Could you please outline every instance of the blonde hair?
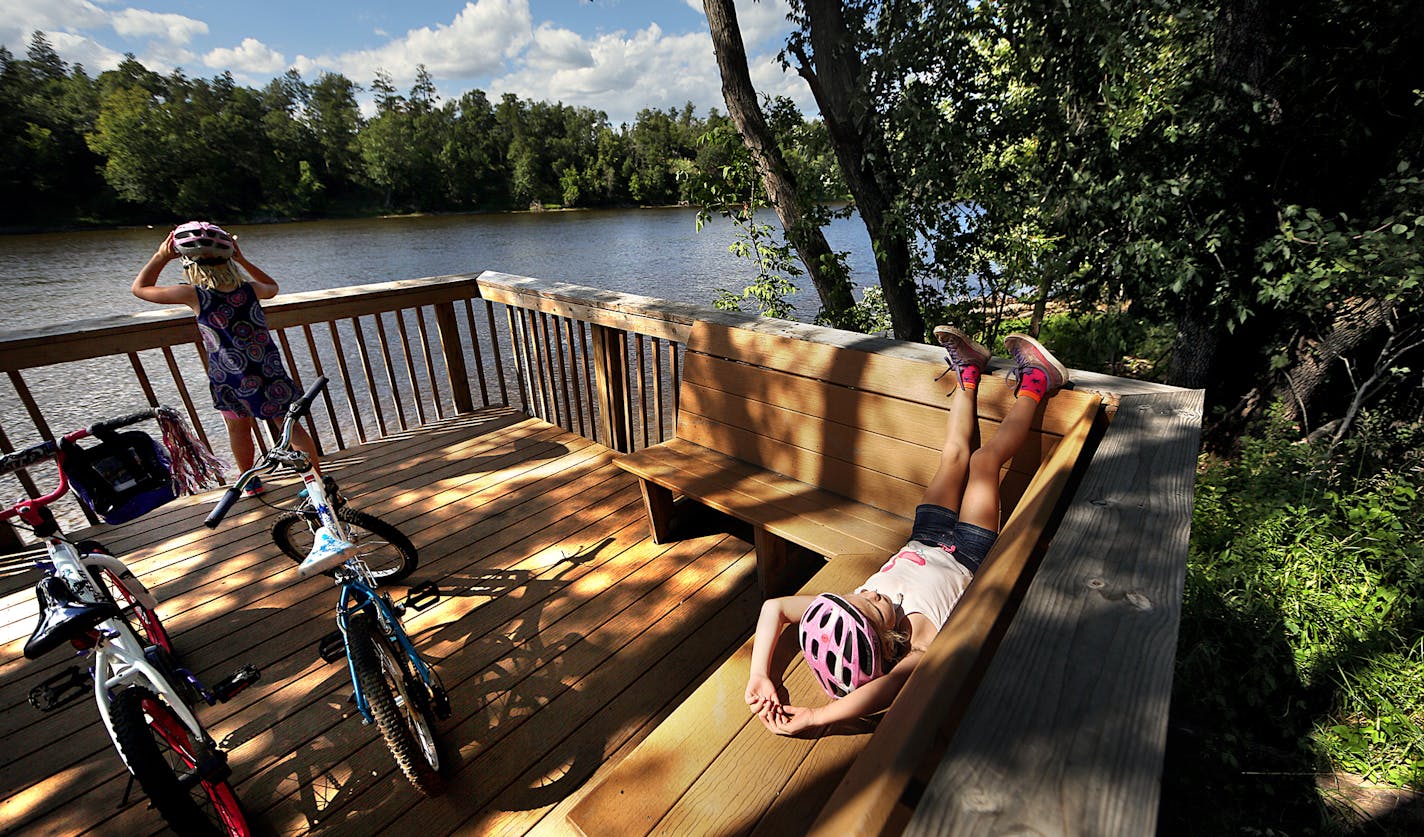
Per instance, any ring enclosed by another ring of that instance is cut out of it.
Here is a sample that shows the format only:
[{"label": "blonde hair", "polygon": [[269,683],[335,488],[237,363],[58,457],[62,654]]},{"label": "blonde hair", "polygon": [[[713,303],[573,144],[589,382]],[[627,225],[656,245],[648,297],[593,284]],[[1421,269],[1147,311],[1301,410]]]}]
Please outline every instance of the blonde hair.
[{"label": "blonde hair", "polygon": [[183,269],[187,282],[197,287],[220,292],[229,292],[235,290],[247,281],[240,269],[232,260],[228,259],[214,264],[202,264],[194,262],[184,264]]}]

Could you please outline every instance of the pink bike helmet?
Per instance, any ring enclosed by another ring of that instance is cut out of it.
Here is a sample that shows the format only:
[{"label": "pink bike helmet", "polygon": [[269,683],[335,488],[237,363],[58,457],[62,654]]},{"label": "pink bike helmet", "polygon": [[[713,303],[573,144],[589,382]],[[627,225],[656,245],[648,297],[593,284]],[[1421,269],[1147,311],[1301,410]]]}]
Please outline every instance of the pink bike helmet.
[{"label": "pink bike helmet", "polygon": [[840,698],[881,674],[881,643],[879,637],[864,615],[841,597],[827,593],[816,597],[808,607],[799,623],[798,634],[804,657],[823,688],[832,698]]},{"label": "pink bike helmet", "polygon": [[206,221],[193,221],[177,226],[172,235],[173,248],[186,264],[196,263],[210,265],[220,263],[231,258],[234,251],[234,243],[231,235],[218,226]]}]

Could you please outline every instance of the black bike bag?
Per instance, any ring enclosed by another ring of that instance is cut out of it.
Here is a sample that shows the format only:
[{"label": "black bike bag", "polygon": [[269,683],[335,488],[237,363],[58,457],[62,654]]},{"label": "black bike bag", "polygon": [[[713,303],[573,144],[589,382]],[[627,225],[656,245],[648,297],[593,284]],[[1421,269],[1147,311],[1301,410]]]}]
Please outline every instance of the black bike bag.
[{"label": "black bike bag", "polygon": [[75,442],[61,442],[64,471],[76,493],[107,523],[114,524],[130,521],[170,501],[175,498],[167,453],[160,444],[143,431],[133,430],[119,433],[103,433],[98,444],[85,449]]}]

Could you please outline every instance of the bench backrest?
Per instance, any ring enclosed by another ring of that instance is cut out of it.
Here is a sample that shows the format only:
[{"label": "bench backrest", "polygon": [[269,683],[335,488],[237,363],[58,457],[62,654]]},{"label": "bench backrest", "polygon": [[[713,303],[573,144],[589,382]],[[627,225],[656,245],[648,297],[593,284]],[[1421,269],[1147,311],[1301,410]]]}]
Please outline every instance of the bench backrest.
[{"label": "bench backrest", "polygon": [[[937,467],[954,375],[933,379],[943,368],[914,359],[698,321],[686,343],[676,436],[900,516],[910,515]],[[1042,461],[1049,456],[1064,433],[1098,410],[1099,396],[1067,391],[1056,394],[1040,412],[1031,437],[1007,468],[1002,481],[1003,514],[1006,520]],[[981,442],[990,439],[1014,399],[1011,386],[1000,377],[986,377],[981,384],[979,400]]]}]

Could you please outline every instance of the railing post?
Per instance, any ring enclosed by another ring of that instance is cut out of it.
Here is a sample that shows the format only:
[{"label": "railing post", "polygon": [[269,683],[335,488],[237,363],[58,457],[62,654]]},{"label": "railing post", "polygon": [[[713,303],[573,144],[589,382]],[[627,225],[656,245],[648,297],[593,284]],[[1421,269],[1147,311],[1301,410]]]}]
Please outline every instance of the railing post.
[{"label": "railing post", "polygon": [[630,452],[634,449],[629,411],[627,364],[624,342],[625,332],[596,324],[591,325],[592,332],[598,401],[607,445],[620,452]]},{"label": "railing post", "polygon": [[[474,408],[468,377],[463,348],[458,330],[457,320],[453,303],[449,302],[440,302],[433,305],[438,331],[455,408],[457,413],[473,412]],[[476,337],[472,333],[472,341]]]}]

